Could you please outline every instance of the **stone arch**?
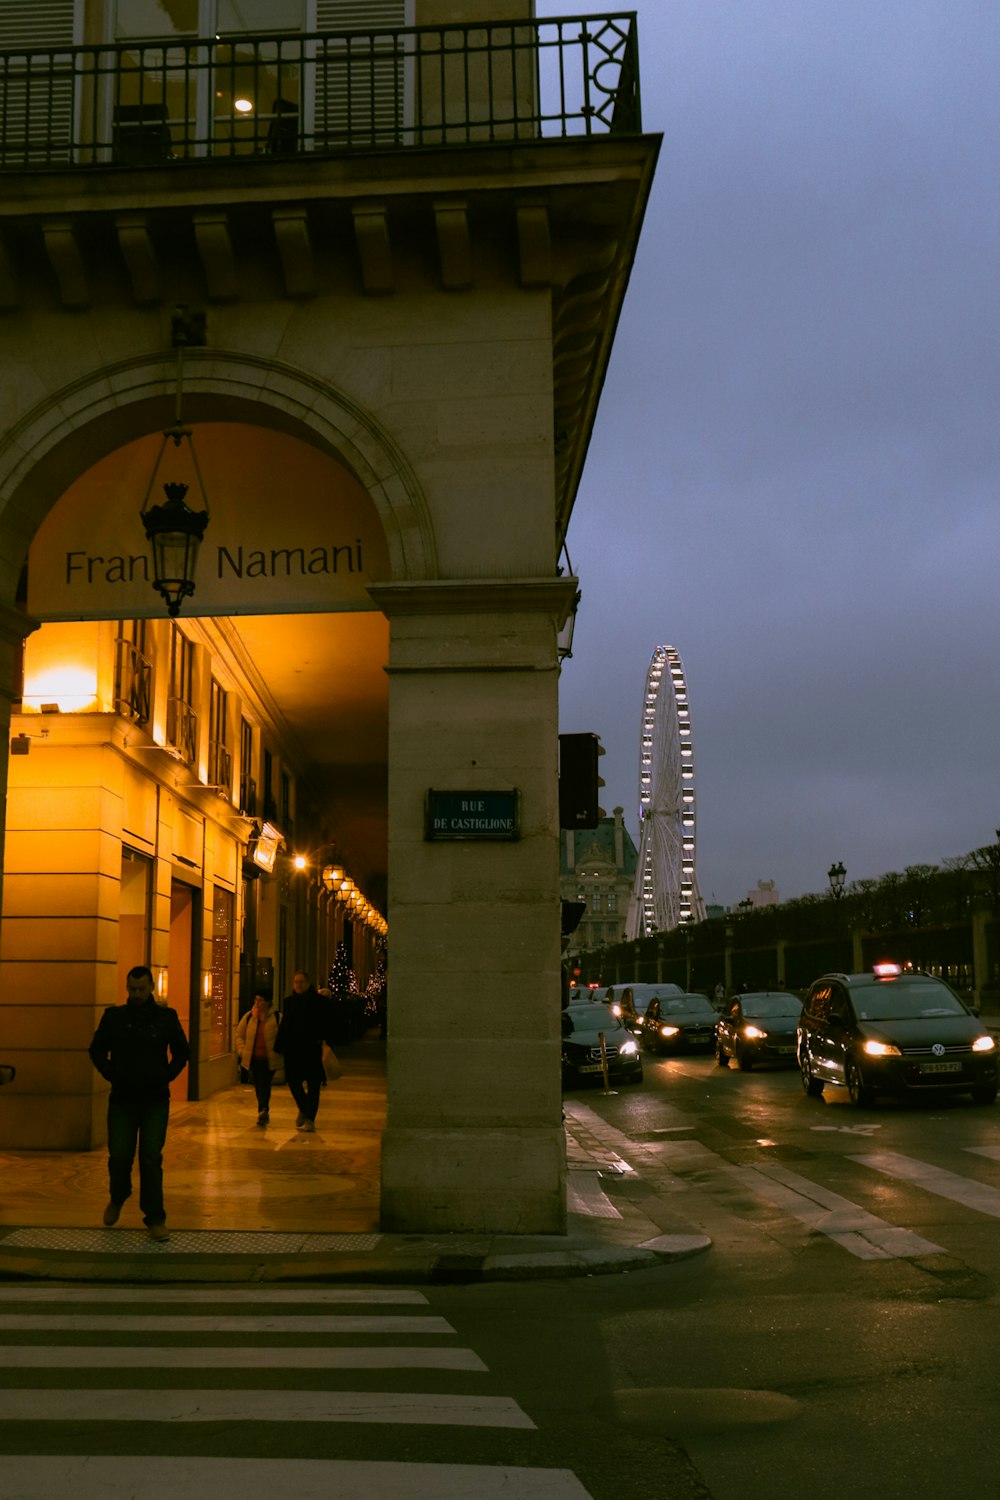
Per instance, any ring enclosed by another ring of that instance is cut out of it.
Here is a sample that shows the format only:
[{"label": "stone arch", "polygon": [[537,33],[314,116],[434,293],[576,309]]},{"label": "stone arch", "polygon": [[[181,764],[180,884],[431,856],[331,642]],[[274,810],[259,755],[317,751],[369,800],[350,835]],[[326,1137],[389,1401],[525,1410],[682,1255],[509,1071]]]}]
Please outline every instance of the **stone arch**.
[{"label": "stone arch", "polygon": [[[370,495],[387,537],[392,582],[419,581],[437,576],[436,544],[429,510],[417,477],[392,437],[373,415],[344,393],[312,374],[262,356],[211,349],[184,351],[183,414],[186,421],[243,421],[272,427],[317,445],[343,463]],[[0,441],[0,594],[12,598],[20,566],[39,524],[71,480],[110,450],[140,435],[166,427],[173,421],[178,364],[172,354],[124,359],[88,373],[33,404]]]}]

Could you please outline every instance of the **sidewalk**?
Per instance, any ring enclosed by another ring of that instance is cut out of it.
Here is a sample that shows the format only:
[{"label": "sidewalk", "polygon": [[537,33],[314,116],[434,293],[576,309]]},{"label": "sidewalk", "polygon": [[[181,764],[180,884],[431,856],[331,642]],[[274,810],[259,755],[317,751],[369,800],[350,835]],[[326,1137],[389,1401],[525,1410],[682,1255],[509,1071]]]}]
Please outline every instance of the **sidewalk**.
[{"label": "sidewalk", "polygon": [[343,1076],[324,1096],[314,1136],[295,1131],[293,1102],[285,1089],[276,1090],[267,1131],[257,1129],[253,1089],[238,1086],[206,1101],[173,1106],[164,1167],[170,1239],[161,1245],[147,1239],[134,1195],[113,1230],[100,1224],[107,1197],[106,1153],[0,1152],[0,1280],[41,1279],[104,1282],[270,1282],[313,1280],[394,1283],[447,1283],[606,1274],[646,1268],[703,1252],[711,1242],[679,1222],[665,1235],[628,1201],[611,1205],[601,1190],[601,1177],[615,1174],[615,1162],[567,1111],[569,1232],[564,1236],[381,1234],[378,1227],[380,1137],[385,1115],[385,1044],[370,1038],[342,1051]]}]

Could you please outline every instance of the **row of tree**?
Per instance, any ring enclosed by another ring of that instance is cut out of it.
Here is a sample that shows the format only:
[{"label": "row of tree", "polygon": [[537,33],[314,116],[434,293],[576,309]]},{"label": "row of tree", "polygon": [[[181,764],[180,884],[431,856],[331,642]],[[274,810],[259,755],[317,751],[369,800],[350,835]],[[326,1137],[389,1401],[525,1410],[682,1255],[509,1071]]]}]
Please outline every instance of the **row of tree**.
[{"label": "row of tree", "polygon": [[960,989],[984,991],[1000,984],[1000,841],[937,865],[916,865],[872,879],[855,880],[839,893],[831,889],[763,908],[746,903],[724,915],[659,934],[581,954],[574,964],[582,981],[667,980],[711,993],[719,982],[731,989],[769,987],[779,983],[798,990],[822,972],[869,967],[875,960],[892,957],[940,974]]}]

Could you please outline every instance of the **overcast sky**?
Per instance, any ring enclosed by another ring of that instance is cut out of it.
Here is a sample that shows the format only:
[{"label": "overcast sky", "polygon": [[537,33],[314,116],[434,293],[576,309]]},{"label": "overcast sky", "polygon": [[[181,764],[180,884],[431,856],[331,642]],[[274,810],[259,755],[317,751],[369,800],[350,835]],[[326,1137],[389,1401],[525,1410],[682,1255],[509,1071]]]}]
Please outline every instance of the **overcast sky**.
[{"label": "overcast sky", "polygon": [[[850,880],[954,856],[992,840],[1000,819],[1000,510],[1000,85],[1000,4],[995,0],[638,0],[643,127],[665,139],[568,542],[583,593],[572,658],[562,671],[561,730],[596,730],[604,743],[605,810],[622,804],[632,837],[638,837],[638,739],[646,667],[657,644],[678,649],[688,678],[696,761],[698,879],[704,899],[733,905],[760,879],[774,880],[782,899],[824,889],[830,863],[843,860]],[[577,0],[538,0],[539,16],[612,10]]]}]

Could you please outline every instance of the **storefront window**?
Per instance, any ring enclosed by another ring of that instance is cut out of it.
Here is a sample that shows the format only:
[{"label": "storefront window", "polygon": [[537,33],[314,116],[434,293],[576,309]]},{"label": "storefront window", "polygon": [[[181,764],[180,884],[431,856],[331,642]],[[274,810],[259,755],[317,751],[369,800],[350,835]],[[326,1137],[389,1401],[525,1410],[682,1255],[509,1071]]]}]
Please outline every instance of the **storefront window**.
[{"label": "storefront window", "polygon": [[212,916],[211,1007],[209,1045],[209,1058],[222,1057],[230,1048],[232,941],[234,906],[233,893],[215,885]]}]

